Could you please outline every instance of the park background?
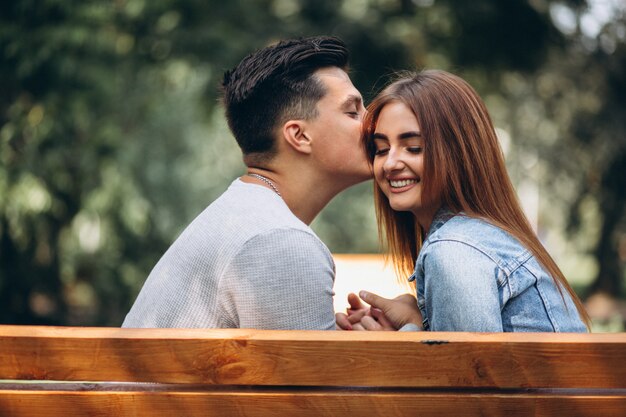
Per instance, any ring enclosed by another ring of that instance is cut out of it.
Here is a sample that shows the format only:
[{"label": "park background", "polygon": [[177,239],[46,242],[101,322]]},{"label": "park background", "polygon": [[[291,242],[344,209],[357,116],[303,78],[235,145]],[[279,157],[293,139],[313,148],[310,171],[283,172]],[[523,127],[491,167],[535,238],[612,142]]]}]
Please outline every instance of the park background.
[{"label": "park background", "polygon": [[[151,268],[188,222],[244,172],[239,151],[227,128],[219,101],[219,84],[223,73],[250,52],[284,38],[325,34],[343,37],[351,51],[351,77],[368,102],[395,70],[439,68],[454,72],[469,81],[483,97],[493,117],[512,178],[530,221],[592,314],[596,331],[623,331],[626,314],[624,280],[626,246],[626,3],[620,0],[232,0],[15,0],[0,3],[0,323],[119,326]],[[370,182],[352,188],[333,200],[311,225],[334,253],[379,253]],[[345,272],[343,261],[338,262],[338,276]],[[349,278],[358,282],[360,272]]]}]

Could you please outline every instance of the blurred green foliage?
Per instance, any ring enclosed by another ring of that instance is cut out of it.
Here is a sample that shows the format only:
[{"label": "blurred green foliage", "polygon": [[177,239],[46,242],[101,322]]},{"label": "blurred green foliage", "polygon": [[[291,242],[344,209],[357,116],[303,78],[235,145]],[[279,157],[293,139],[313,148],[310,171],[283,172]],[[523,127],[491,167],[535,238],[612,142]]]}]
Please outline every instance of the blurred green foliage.
[{"label": "blurred green foliage", "polygon": [[[220,75],[251,51],[285,37],[333,34],[342,37],[352,50],[352,79],[368,100],[383,86],[392,71],[427,67],[448,69],[466,78],[486,99],[505,149],[510,172],[541,236],[564,269],[590,291],[622,296],[626,242],[626,7],[618,0],[505,0],[249,0],[211,1],[187,0],[14,0],[0,5],[0,323],[119,325],[150,269],[185,225],[244,171],[238,149],[226,128],[218,102]],[[333,252],[374,252],[379,251],[369,183],[340,194],[312,224]]]}]

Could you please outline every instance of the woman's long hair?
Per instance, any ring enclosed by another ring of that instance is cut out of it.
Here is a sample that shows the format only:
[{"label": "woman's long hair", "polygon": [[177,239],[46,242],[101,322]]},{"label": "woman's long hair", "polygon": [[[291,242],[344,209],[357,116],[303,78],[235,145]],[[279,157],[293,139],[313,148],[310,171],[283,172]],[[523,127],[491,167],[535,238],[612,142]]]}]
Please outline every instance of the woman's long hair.
[{"label": "woman's long hair", "polygon": [[[424,142],[423,201],[439,201],[455,213],[463,212],[469,216],[483,219],[511,234],[524,246],[528,248],[553,278],[560,292],[564,289],[570,294],[583,321],[590,327],[590,319],[583,306],[557,265],[537,237],[525,216],[507,172],[502,152],[492,122],[485,105],[472,87],[459,77],[440,70],[428,70],[417,73],[407,73],[384,89],[369,106],[364,120],[362,140],[371,164],[374,158],[375,148],[372,138],[380,112],[386,104],[397,101],[406,105],[415,114]],[[386,238],[389,253],[398,273],[411,275],[424,238],[424,232],[411,212],[397,212],[392,209],[387,198],[375,182],[374,194],[380,239]]]}]

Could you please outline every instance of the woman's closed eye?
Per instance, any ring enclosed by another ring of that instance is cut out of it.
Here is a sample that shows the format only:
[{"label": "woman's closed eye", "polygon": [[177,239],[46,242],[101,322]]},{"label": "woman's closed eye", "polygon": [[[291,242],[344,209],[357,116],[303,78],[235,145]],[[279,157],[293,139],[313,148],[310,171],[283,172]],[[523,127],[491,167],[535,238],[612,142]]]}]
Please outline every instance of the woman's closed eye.
[{"label": "woman's closed eye", "polygon": [[[419,146],[412,146],[406,148],[407,151],[412,154],[421,154],[423,151],[423,147]],[[387,153],[389,152],[389,147],[382,147],[376,149],[374,154],[375,156],[388,154]]]}]

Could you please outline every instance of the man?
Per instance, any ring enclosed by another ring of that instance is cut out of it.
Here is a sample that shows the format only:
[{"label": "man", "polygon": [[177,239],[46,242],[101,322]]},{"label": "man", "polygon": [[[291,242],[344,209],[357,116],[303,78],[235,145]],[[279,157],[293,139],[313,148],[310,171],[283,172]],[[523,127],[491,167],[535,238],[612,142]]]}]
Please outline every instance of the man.
[{"label": "man", "polygon": [[370,170],[359,142],[361,120],[364,110],[361,96],[346,74],[348,55],[344,42],[331,36],[284,41],[251,54],[224,76],[223,93],[228,123],[243,153],[247,174],[234,181],[226,191],[192,222],[172,245],[152,271],[124,322],[123,327],[175,327],[293,329],[335,329],[333,302],[334,263],[328,249],[308,226],[328,202],[341,191],[371,177]]}]

